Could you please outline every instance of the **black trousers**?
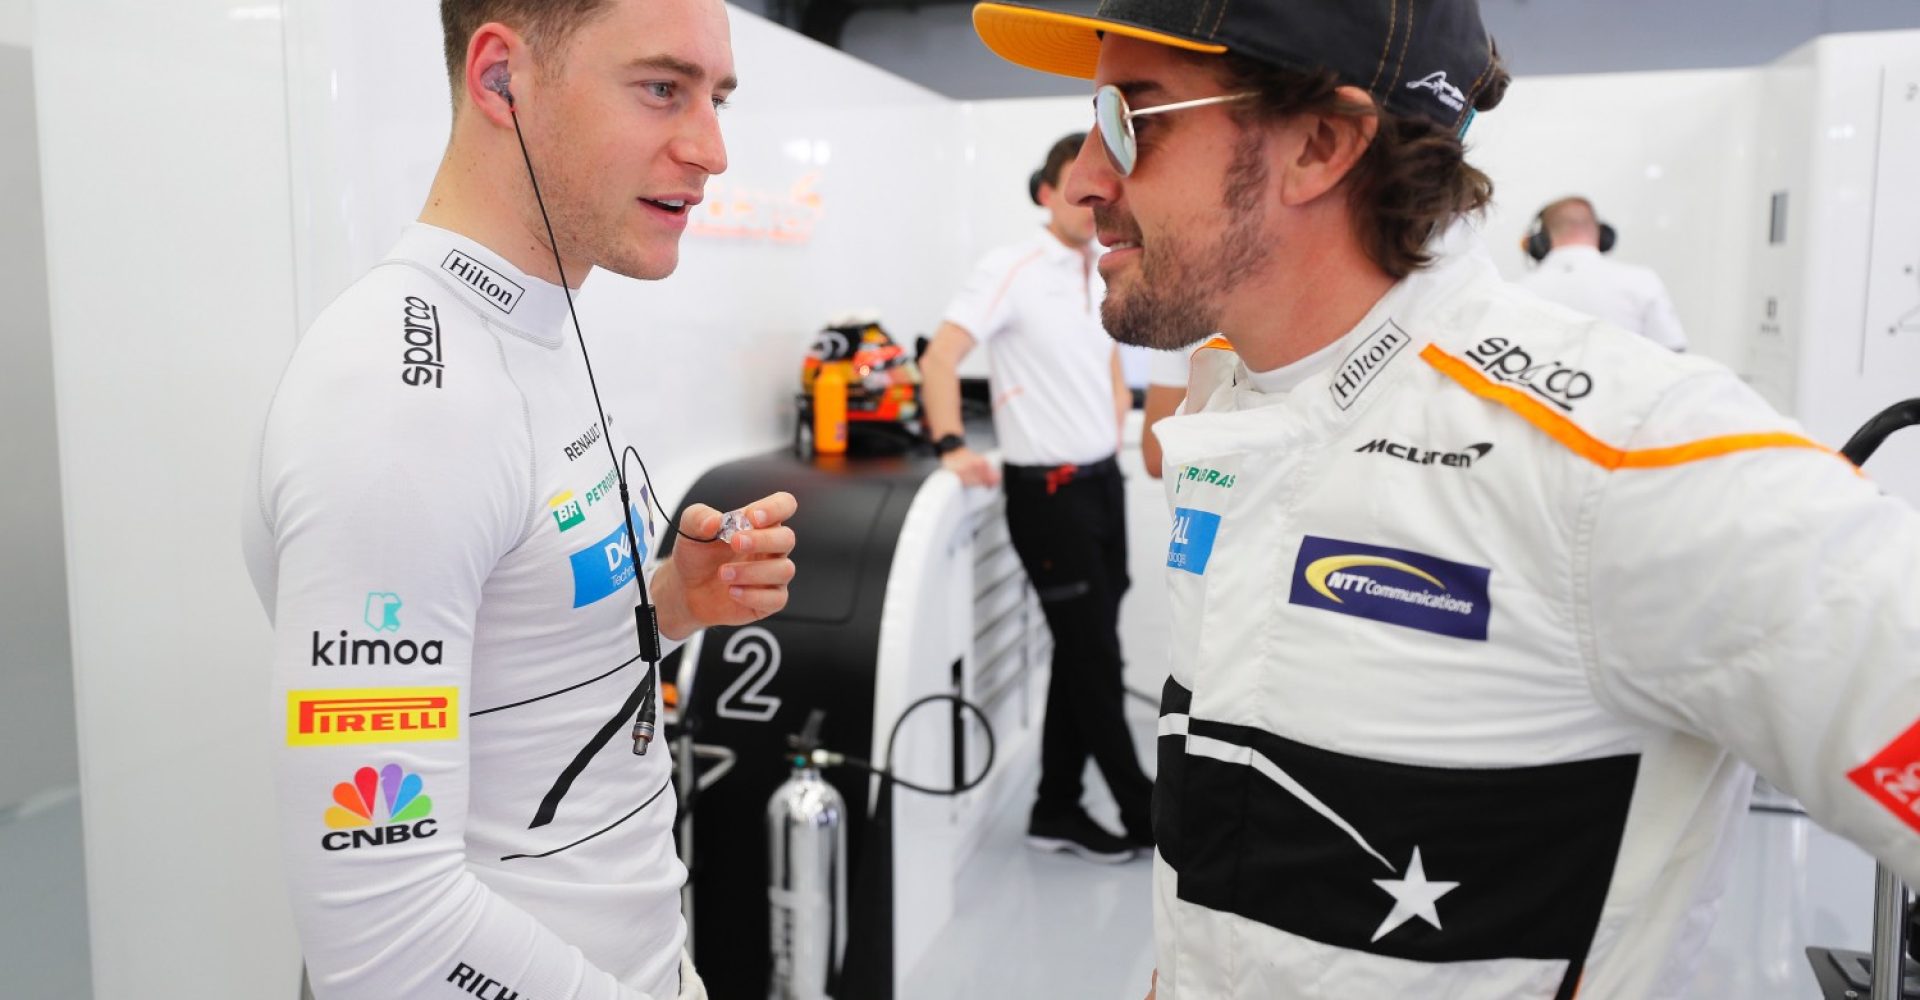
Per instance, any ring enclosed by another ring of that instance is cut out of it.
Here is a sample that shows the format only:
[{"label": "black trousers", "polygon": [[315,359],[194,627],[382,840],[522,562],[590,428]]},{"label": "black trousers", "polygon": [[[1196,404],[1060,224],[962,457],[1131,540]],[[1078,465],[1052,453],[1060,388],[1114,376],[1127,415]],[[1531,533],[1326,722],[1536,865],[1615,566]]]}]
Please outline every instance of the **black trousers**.
[{"label": "black trousers", "polygon": [[1006,513],[1011,539],[1040,600],[1053,638],[1052,670],[1042,738],[1041,776],[1035,814],[1056,816],[1080,810],[1085,762],[1091,756],[1108,784],[1128,830],[1148,830],[1152,784],[1141,768],[1124,715],[1123,660],[1117,631],[1120,600],[1129,586],[1123,481],[1116,463],[1110,459],[1086,467],[1005,466]]}]

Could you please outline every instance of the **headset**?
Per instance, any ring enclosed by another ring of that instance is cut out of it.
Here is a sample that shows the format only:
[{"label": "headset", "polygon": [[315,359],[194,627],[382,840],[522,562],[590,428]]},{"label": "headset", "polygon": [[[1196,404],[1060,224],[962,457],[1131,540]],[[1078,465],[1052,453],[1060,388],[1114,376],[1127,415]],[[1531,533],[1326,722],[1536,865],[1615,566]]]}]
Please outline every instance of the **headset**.
[{"label": "headset", "polygon": [[577,340],[581,348],[603,441],[614,463],[622,513],[626,523],[628,554],[634,565],[634,582],[640,603],[634,610],[640,655],[648,664],[632,732],[635,755],[644,755],[655,735],[657,718],[656,693],[661,647],[657,610],[650,597],[638,550],[638,526],[634,524],[625,464],[627,454],[639,461],[646,489],[643,499],[649,498],[673,532],[690,541],[704,543],[729,540],[733,533],[746,526],[737,511],[725,515],[720,533],[706,539],[682,532],[669,513],[661,505],[643,460],[630,444],[620,456],[615,454],[607,420],[594,377],[551,221],[544,205],[533,166],[517,116],[517,106],[510,89],[510,72],[503,62],[490,67],[482,77],[482,87],[500,96],[507,104],[532,189],[544,223]]},{"label": "headset", "polygon": [[[1552,249],[1552,239],[1545,229],[1544,216],[1546,209],[1561,203],[1557,201],[1541,209],[1532,220],[1523,244],[1526,253],[1536,262],[1543,261]],[[1599,229],[1598,250],[1604,254],[1612,251],[1617,239],[1617,232],[1612,226],[1600,220],[1591,201],[1582,197],[1562,199],[1560,201],[1577,201],[1586,205],[1595,218]]]},{"label": "headset", "polygon": [[1032,172],[1029,178],[1028,187],[1030,198],[1036,206],[1042,205],[1040,197],[1040,190],[1044,182],[1044,167]]}]

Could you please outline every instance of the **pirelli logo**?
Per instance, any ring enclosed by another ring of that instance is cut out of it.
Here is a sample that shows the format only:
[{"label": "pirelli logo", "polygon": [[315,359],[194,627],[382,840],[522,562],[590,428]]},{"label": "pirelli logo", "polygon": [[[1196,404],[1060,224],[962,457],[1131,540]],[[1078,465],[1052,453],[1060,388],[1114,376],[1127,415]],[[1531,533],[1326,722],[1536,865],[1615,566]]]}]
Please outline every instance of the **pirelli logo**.
[{"label": "pirelli logo", "polygon": [[459,734],[458,688],[452,687],[301,690],[288,691],[287,744],[291,746],[330,746],[455,740]]}]

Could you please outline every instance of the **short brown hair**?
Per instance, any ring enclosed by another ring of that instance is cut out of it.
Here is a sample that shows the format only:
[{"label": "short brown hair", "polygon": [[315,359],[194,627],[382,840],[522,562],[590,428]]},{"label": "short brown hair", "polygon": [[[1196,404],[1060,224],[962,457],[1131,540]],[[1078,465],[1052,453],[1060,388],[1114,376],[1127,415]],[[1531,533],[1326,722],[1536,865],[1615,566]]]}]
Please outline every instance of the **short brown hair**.
[{"label": "short brown hair", "polygon": [[[1488,176],[1466,162],[1461,137],[1427,118],[1395,114],[1342,99],[1336,92],[1342,83],[1332,71],[1298,72],[1230,54],[1213,58],[1230,92],[1254,91],[1259,99],[1236,107],[1235,113],[1242,121],[1279,119],[1306,112],[1328,112],[1372,116],[1378,120],[1377,133],[1369,147],[1343,181],[1362,245],[1372,260],[1396,280],[1433,263],[1426,247],[1431,237],[1461,217],[1484,209],[1491,201],[1494,185]],[[1511,80],[1495,53],[1488,83],[1475,93],[1474,111],[1489,111],[1500,103]]]},{"label": "short brown hair", "polygon": [[573,33],[603,12],[612,0],[441,0],[440,7],[444,41],[444,52],[450,84],[458,100],[468,47],[474,34],[486,23],[499,22],[514,28],[527,39],[537,60],[542,62],[564,50]]},{"label": "short brown hair", "polygon": [[1061,175],[1067,165],[1076,158],[1087,137],[1086,132],[1076,132],[1065,136],[1058,140],[1049,150],[1039,175],[1041,182],[1050,187],[1058,188]]}]

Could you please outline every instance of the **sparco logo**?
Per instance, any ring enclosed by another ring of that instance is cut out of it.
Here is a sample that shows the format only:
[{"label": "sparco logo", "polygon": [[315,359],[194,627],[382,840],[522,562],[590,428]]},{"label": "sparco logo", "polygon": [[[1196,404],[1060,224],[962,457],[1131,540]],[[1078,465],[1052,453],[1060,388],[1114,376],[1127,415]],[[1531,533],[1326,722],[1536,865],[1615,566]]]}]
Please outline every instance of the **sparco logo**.
[{"label": "sparco logo", "polygon": [[436,388],[442,387],[443,366],[440,325],[438,319],[437,307],[418,297],[410,296],[405,299],[403,326],[404,343],[402,377],[403,382],[411,386],[431,385]]},{"label": "sparco logo", "polygon": [[570,461],[576,460],[582,455],[587,453],[591,446],[601,440],[601,429],[599,423],[594,423],[586,431],[569,444],[565,445],[563,450]]},{"label": "sparco logo", "polygon": [[1569,367],[1558,361],[1536,361],[1522,349],[1503,338],[1487,338],[1468,352],[1473,362],[1498,381],[1524,387],[1540,398],[1565,411],[1572,411],[1575,403],[1591,394],[1595,383],[1587,372]]},{"label": "sparco logo", "polygon": [[1383,438],[1374,440],[1356,449],[1357,453],[1385,454],[1418,465],[1438,465],[1457,468],[1469,468],[1477,461],[1485,457],[1493,448],[1492,443],[1480,443],[1469,445],[1457,452],[1447,452],[1396,443]]},{"label": "sparco logo", "polygon": [[523,288],[500,274],[457,250],[453,250],[449,254],[441,266],[480,294],[504,313],[511,313],[524,293]]},{"label": "sparco logo", "polygon": [[1405,348],[1410,341],[1409,335],[1389,321],[1354,348],[1342,361],[1335,373],[1329,388],[1335,403],[1342,409],[1348,408],[1392,358]]}]

